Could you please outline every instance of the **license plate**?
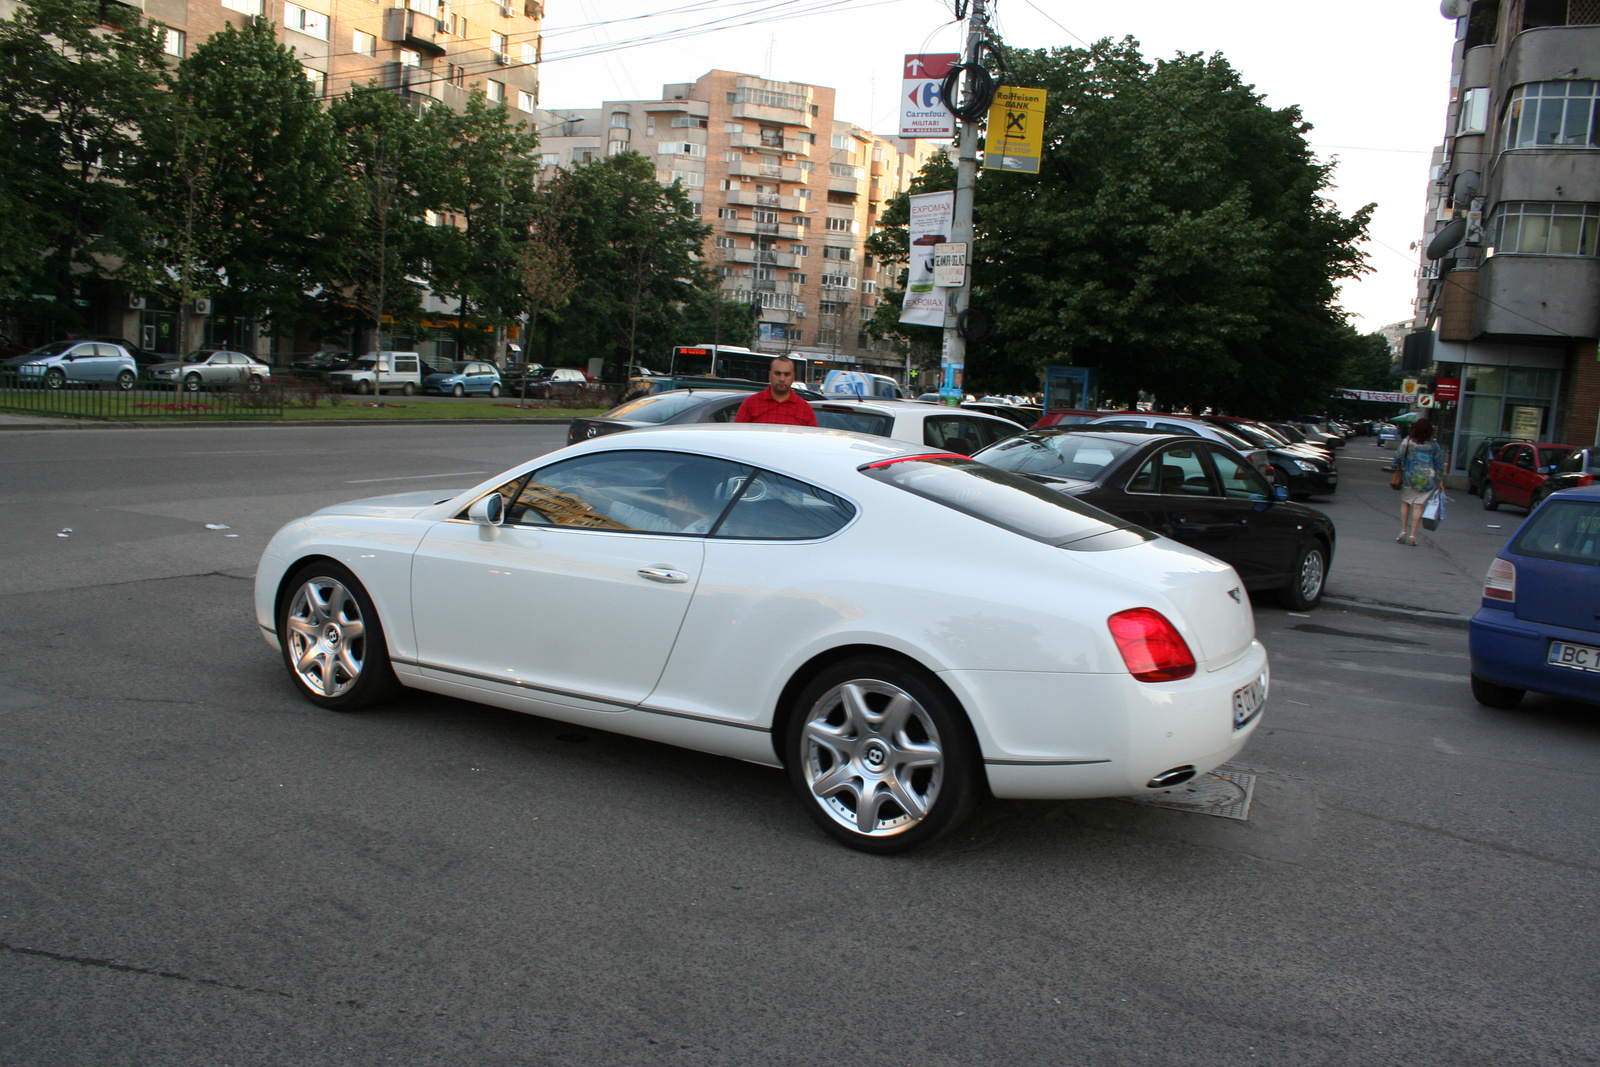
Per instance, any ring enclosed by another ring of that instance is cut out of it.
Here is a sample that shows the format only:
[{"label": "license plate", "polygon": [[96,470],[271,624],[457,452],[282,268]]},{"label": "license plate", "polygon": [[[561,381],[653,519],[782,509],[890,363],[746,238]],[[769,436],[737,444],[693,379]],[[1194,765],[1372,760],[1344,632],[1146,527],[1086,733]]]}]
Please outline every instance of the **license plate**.
[{"label": "license plate", "polygon": [[1330,474],[1327,480],[1331,484],[1337,483],[1339,477],[1335,474]]},{"label": "license plate", "polygon": [[1553,641],[1550,646],[1547,661],[1551,665],[1591,672],[1600,673],[1600,648]]},{"label": "license plate", "polygon": [[1267,691],[1266,677],[1262,675],[1250,684],[1235,691],[1232,696],[1234,725],[1236,729],[1246,724],[1258,714],[1264,703]]}]

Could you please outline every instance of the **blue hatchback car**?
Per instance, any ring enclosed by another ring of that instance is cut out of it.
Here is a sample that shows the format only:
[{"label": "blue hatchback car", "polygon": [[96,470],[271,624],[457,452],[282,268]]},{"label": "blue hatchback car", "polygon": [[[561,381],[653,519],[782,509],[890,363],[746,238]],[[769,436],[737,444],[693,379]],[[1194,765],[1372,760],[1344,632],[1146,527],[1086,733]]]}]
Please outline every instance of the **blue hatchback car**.
[{"label": "blue hatchback car", "polygon": [[475,361],[459,361],[452,364],[448,372],[428,374],[423,383],[424,393],[448,394],[459,397],[470,394],[485,394],[492,397],[500,397],[502,389],[500,374],[493,364]]},{"label": "blue hatchback car", "polygon": [[1483,603],[1470,625],[1471,679],[1473,695],[1481,704],[1498,708],[1514,708],[1528,691],[1600,705],[1600,485],[1561,491],[1550,496],[1530,514],[1492,563],[1486,577]]}]

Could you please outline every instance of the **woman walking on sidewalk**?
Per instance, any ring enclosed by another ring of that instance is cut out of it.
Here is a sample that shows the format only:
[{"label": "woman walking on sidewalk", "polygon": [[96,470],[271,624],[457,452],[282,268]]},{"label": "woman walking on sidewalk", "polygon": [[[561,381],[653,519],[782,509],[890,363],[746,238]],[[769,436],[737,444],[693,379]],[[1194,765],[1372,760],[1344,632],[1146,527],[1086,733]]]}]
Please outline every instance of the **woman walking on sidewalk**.
[{"label": "woman walking on sidewalk", "polygon": [[1433,438],[1434,430],[1428,418],[1422,417],[1415,420],[1408,436],[1397,451],[1395,459],[1397,486],[1401,491],[1401,530],[1395,541],[1415,546],[1417,528],[1421,522],[1425,505],[1441,485],[1444,471],[1443,450]]}]

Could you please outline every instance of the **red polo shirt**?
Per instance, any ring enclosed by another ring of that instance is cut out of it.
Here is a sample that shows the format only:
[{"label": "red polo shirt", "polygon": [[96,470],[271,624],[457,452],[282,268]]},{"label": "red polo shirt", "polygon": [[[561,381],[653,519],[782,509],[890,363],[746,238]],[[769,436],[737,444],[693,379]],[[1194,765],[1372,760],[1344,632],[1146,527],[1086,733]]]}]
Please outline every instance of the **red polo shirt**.
[{"label": "red polo shirt", "polygon": [[789,425],[818,426],[815,414],[809,404],[792,391],[782,402],[772,397],[770,388],[755,393],[742,402],[734,418],[736,423],[759,423]]}]

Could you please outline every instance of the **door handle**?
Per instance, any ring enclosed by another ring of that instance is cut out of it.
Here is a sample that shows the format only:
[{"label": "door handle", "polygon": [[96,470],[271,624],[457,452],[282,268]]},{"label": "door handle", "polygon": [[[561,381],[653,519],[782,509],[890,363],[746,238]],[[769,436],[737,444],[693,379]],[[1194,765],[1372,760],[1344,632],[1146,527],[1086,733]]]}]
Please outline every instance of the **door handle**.
[{"label": "door handle", "polygon": [[637,572],[639,576],[649,580],[665,584],[682,584],[688,582],[689,576],[684,572],[663,568],[640,568]]}]

